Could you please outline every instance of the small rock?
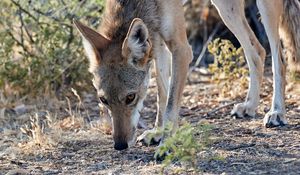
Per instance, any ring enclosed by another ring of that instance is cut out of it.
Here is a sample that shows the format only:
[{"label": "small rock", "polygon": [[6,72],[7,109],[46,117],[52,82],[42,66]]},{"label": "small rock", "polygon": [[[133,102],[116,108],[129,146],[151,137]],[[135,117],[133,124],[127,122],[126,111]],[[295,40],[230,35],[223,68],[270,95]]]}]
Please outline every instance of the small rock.
[{"label": "small rock", "polygon": [[5,115],[11,116],[16,115],[16,113],[14,109],[9,108],[5,108],[1,110],[1,115],[2,113],[5,117]]},{"label": "small rock", "polygon": [[27,113],[28,109],[27,108],[24,104],[22,104],[17,106],[14,108],[14,112],[15,111],[17,115],[21,115]]},{"label": "small rock", "polygon": [[98,163],[94,164],[88,167],[90,168],[87,168],[91,171],[97,171],[106,169],[107,167],[106,163]]},{"label": "small rock", "polygon": [[27,171],[23,169],[14,169],[16,170],[11,170],[5,175],[28,175],[31,174]]}]

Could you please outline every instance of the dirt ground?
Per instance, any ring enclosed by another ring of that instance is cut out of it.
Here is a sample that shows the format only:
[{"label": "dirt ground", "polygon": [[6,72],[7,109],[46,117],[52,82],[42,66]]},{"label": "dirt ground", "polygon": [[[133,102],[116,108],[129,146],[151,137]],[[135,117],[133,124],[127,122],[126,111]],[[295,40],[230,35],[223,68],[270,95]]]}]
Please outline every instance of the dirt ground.
[{"label": "dirt ground", "polygon": [[[31,103],[12,110],[2,108],[0,116],[0,174],[57,174],[159,174],[161,170],[161,162],[157,162],[153,157],[156,147],[152,146],[148,147],[138,143],[134,147],[124,151],[114,151],[112,137],[105,132],[110,132],[108,126],[103,125],[103,120],[99,120],[99,113],[97,101],[93,94],[80,94],[80,101],[75,97],[70,99],[69,105],[65,99],[61,101],[57,100],[50,103],[46,98],[41,104],[47,104],[43,109],[36,104]],[[241,96],[230,95],[221,97],[220,93],[221,87],[215,84],[208,83],[209,76],[200,76],[199,70],[192,73],[184,94],[181,111],[182,118],[193,124],[201,122],[210,123],[213,127],[210,136],[213,141],[206,150],[197,153],[197,165],[198,172],[192,171],[184,171],[179,174],[300,174],[300,95],[297,91],[297,85],[289,85],[287,89],[287,113],[289,125],[283,127],[267,129],[263,127],[262,120],[265,113],[269,110],[272,91],[270,75],[264,81],[261,104],[255,117],[236,119],[229,115],[233,105],[228,105],[242,100],[246,93],[245,89],[239,92]],[[155,118],[156,87],[153,78],[142,114],[142,119],[147,128],[152,128]],[[176,162],[163,174],[174,174],[174,170],[182,166]],[[138,133],[142,133],[145,129],[140,128]],[[232,83],[232,87],[239,85]]]}]

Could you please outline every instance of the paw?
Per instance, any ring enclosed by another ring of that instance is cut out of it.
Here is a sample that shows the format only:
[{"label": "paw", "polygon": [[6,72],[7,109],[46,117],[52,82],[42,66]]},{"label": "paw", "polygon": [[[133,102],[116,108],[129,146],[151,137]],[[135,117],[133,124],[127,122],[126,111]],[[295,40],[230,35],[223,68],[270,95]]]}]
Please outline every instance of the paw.
[{"label": "paw", "polygon": [[157,152],[154,154],[154,158],[155,160],[160,162],[165,160],[168,155],[170,154],[170,150],[166,150],[166,151],[158,153]]},{"label": "paw", "polygon": [[287,124],[287,121],[284,113],[275,111],[271,111],[269,112],[265,115],[263,123],[265,127],[270,128],[279,126],[283,126]]},{"label": "paw", "polygon": [[142,142],[144,144],[148,146],[150,145],[154,145],[159,143],[161,141],[162,137],[162,132],[160,132],[156,129],[151,129],[153,130],[149,130],[145,131],[142,135],[140,135],[137,139],[138,142]]},{"label": "paw", "polygon": [[236,117],[238,118],[242,118],[251,116],[251,117],[255,116],[256,112],[255,113],[255,108],[251,107],[248,105],[244,103],[240,103],[240,104],[235,105],[232,111],[231,110],[231,115]]},{"label": "paw", "polygon": [[171,150],[167,149],[164,145],[164,139],[160,141],[159,146],[158,146],[154,155],[154,159],[157,161],[161,161],[165,160],[165,159],[171,152]]}]

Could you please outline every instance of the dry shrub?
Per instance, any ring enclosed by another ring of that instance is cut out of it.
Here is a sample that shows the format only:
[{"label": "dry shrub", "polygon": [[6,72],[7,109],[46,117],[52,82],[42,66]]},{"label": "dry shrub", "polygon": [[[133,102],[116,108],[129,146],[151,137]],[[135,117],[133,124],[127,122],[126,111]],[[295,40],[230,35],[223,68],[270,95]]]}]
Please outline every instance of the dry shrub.
[{"label": "dry shrub", "polygon": [[212,78],[212,82],[217,83],[219,87],[219,97],[232,97],[234,98],[238,96],[242,96],[247,88],[248,82],[247,78],[249,74],[248,70],[246,66],[247,65],[242,48],[235,48],[233,44],[228,40],[215,39],[212,43],[209,44],[208,49],[210,53],[214,56],[215,60],[214,64],[210,65],[209,68],[210,72],[213,74]]}]

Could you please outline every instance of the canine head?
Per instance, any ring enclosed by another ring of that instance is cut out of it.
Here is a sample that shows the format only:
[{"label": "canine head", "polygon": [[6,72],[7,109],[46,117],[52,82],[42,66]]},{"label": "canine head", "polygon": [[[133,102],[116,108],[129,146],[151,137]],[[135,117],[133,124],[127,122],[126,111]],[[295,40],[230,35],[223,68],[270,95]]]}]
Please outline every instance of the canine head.
[{"label": "canine head", "polygon": [[117,40],[109,39],[77,21],[74,21],[75,24],[82,36],[84,48],[90,63],[90,72],[94,75],[93,83],[97,91],[99,99],[109,110],[112,118],[113,130],[114,148],[118,150],[122,150],[134,144],[136,140],[136,130],[140,114],[139,111],[141,110],[148,86],[150,75],[149,71],[151,58],[151,43],[149,40],[149,33],[147,28],[141,19],[134,19],[130,26],[125,39],[121,40]]}]

